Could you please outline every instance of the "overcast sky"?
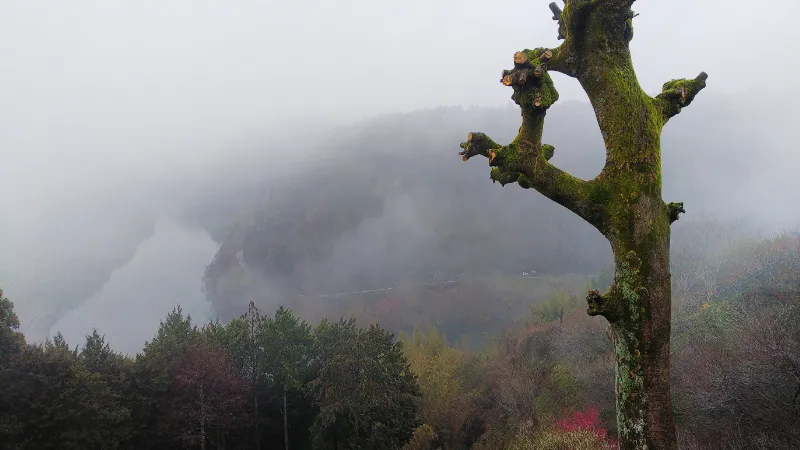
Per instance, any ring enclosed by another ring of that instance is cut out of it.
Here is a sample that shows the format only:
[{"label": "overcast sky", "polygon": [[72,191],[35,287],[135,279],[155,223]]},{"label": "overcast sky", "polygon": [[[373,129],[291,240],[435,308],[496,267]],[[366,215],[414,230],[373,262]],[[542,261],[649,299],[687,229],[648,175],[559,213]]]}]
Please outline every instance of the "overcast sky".
[{"label": "overcast sky", "polygon": [[[3,0],[0,4],[0,166],[4,187],[0,193],[5,210],[13,205],[17,222],[52,202],[67,202],[70,192],[94,192],[98,186],[183,176],[203,166],[238,140],[274,129],[287,120],[309,125],[317,119],[342,122],[370,115],[446,105],[495,105],[509,103],[510,91],[498,82],[500,70],[510,67],[513,53],[520,48],[558,45],[556,26],[544,0],[509,0],[502,2],[467,0],[406,0],[398,3],[369,0],[310,1],[88,0]],[[795,105],[800,100],[794,44],[800,41],[800,4],[795,0],[641,0],[635,3],[635,38],[631,45],[640,82],[648,93],[659,93],[662,83],[672,78],[691,77],[703,70],[711,75],[705,95],[725,93],[741,96],[742,109],[770,98],[775,115],[799,116]],[[555,74],[562,98],[586,99],[576,81]],[[772,117],[776,135],[782,130]]]},{"label": "overcast sky", "polygon": [[[91,189],[116,177],[142,173],[174,175],[176,167],[186,171],[204,162],[208,154],[221,151],[227,142],[274,127],[275,121],[323,119],[341,121],[377,114],[445,105],[493,105],[509,103],[510,92],[498,82],[500,70],[510,67],[512,54],[520,48],[558,45],[556,28],[545,0],[509,0],[502,2],[467,0],[406,0],[398,3],[369,0],[299,0],[294,2],[226,0],[53,1],[3,0],[0,4],[0,166],[4,179],[3,203],[51,198],[65,189]],[[800,42],[800,27],[796,26],[800,3],[794,0],[641,0],[635,3],[635,38],[631,46],[640,80],[647,92],[656,93],[669,78],[694,76],[703,69],[710,74],[708,93],[716,91],[741,95],[743,108],[771,93],[793,105],[798,100],[797,65],[793,43]],[[576,81],[558,76],[558,86],[564,98],[585,99]],[[37,199],[13,196],[15,187],[35,181]],[[156,155],[162,163],[154,168]]]},{"label": "overcast sky", "polygon": [[[1,0],[0,5],[0,167],[2,218],[0,225],[0,267],[14,259],[17,270],[25,270],[20,257],[52,230],[52,218],[71,213],[79,204],[122,189],[132,190],[157,180],[191,177],[235,144],[292,125],[312,136],[315,121],[342,123],[377,114],[448,105],[507,105],[511,92],[498,82],[500,70],[512,67],[512,53],[523,48],[558,45],[556,25],[547,6],[550,0],[406,0],[399,2],[367,0],[246,1],[242,0],[69,0]],[[632,51],[640,82],[653,95],[670,78],[693,77],[702,70],[710,74],[708,89],[701,95],[726,94],[739,96],[743,110],[768,101],[769,116],[753,117],[773,127],[764,149],[754,149],[762,170],[774,170],[775,180],[793,175],[792,164],[798,164],[795,132],[800,94],[795,46],[800,42],[800,1],[790,0],[638,0]],[[586,99],[576,81],[554,75],[563,99]],[[798,184],[785,183],[785,189],[798,189]]]}]

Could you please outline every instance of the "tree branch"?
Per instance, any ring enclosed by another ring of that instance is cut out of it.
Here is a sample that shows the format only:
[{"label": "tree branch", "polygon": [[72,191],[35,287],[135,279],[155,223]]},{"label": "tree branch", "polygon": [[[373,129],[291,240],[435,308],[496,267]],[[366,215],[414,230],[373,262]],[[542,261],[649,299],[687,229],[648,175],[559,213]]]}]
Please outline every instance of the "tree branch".
[{"label": "tree branch", "polygon": [[468,161],[472,157],[479,155],[489,158],[489,152],[502,147],[501,145],[496,143],[485,134],[481,132],[469,132],[467,142],[461,143],[460,146],[465,151],[459,152],[464,162]]},{"label": "tree branch", "polygon": [[565,39],[564,28],[563,16],[563,12],[554,1],[548,5],[550,9],[553,13],[553,20],[558,21],[558,35],[557,39],[561,40]]},{"label": "tree branch", "polygon": [[698,76],[693,79],[685,79],[671,80],[663,85],[662,92],[655,99],[663,115],[665,123],[672,117],[680,113],[683,108],[689,106],[700,91],[706,87],[706,81],[708,76],[705,72],[701,72]]},{"label": "tree branch", "polygon": [[549,64],[556,55],[552,50],[539,48],[534,50],[527,49],[514,54],[514,69],[503,71],[502,83],[513,88],[512,98],[522,109],[522,124],[516,138],[508,145],[500,145],[483,133],[477,132],[469,133],[467,141],[460,145],[463,151],[458,153],[465,162],[477,154],[488,158],[491,168],[490,179],[503,185],[516,182],[524,189],[533,188],[550,199],[572,211],[596,227],[601,227],[601,208],[591,200],[591,183],[574,177],[549,163],[554,154],[554,146],[541,143],[546,110],[559,98],[548,72]]},{"label": "tree branch", "polygon": [[458,154],[466,161],[477,154],[487,158],[491,167],[490,177],[493,182],[499,182],[502,186],[516,182],[524,189],[534,188],[543,195],[569,209],[595,226],[599,226],[599,209],[590,200],[590,183],[575,177],[549,163],[549,159],[554,155],[554,146],[518,139],[506,146],[501,146],[483,133],[473,132],[468,134],[468,141],[460,145],[464,150]]},{"label": "tree branch", "polygon": [[[628,111],[645,111],[642,106],[652,100],[638,87],[628,49],[628,43],[632,37],[632,20],[635,15],[630,9],[631,0],[566,0],[563,10],[554,2],[549,7],[559,24],[559,36],[565,40],[559,47],[551,49],[545,48],[525,49],[515,53],[513,69],[502,71],[500,83],[513,89],[512,99],[521,107],[523,120],[517,137],[508,145],[500,145],[482,133],[471,133],[466,142],[461,144],[463,151],[459,153],[464,161],[476,155],[487,157],[492,168],[489,178],[503,185],[516,182],[525,189],[533,188],[552,200],[571,210],[601,231],[608,225],[603,203],[604,199],[597,180],[585,181],[574,177],[549,163],[554,151],[552,146],[541,144],[544,117],[548,108],[558,100],[558,95],[548,71],[556,71],[578,79],[592,101],[608,152],[629,148],[630,143],[611,133],[620,127],[615,118],[629,116]],[[615,70],[601,71],[597,68],[612,66]],[[650,139],[650,135],[642,134],[640,141]]]}]

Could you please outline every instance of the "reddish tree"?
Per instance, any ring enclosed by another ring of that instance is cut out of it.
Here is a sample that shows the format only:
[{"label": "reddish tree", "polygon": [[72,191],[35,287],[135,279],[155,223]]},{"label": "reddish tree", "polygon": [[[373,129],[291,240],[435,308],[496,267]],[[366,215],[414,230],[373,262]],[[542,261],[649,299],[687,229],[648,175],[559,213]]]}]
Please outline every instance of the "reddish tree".
[{"label": "reddish tree", "polygon": [[203,332],[189,348],[183,362],[176,370],[173,386],[174,400],[172,418],[178,423],[182,440],[191,445],[198,444],[204,449],[211,433],[216,432],[218,437],[222,437],[230,431],[248,423],[248,412],[247,401],[251,397],[247,383],[235,369],[225,351],[214,345]]}]

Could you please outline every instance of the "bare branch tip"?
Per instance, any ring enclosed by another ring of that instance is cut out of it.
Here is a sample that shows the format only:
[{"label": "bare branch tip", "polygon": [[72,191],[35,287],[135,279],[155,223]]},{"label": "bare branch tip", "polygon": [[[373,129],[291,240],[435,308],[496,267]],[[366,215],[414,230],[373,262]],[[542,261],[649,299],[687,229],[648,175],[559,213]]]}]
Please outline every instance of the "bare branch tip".
[{"label": "bare branch tip", "polygon": [[551,2],[549,5],[550,10],[553,12],[553,20],[559,20],[561,19],[562,11],[560,7],[554,2]]}]

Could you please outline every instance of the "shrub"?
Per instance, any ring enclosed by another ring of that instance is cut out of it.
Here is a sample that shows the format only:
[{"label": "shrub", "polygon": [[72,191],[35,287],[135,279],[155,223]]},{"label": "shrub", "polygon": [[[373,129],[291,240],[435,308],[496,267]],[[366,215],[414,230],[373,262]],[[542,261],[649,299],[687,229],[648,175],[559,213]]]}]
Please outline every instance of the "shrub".
[{"label": "shrub", "polygon": [[433,428],[429,424],[424,424],[416,428],[411,439],[403,448],[403,450],[434,450],[434,443],[438,437]]}]

